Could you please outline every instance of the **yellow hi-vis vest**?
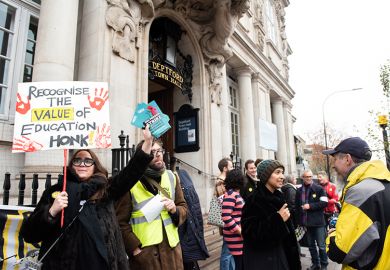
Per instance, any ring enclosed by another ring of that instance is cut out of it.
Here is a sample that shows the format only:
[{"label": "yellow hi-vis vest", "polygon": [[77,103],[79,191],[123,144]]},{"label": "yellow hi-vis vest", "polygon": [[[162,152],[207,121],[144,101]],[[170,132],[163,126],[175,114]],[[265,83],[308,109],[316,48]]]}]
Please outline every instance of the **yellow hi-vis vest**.
[{"label": "yellow hi-vis vest", "polygon": [[[161,243],[163,239],[163,224],[165,229],[170,247],[175,247],[179,242],[178,228],[173,223],[168,211],[164,208],[160,214],[156,219],[149,223],[147,221],[140,209],[152,199],[153,199],[154,195],[144,188],[144,187],[139,180],[130,191],[132,199],[133,209],[130,220],[133,232],[140,241],[143,247],[155,245]],[[172,197],[169,199],[175,200],[175,195],[176,177],[170,170],[166,170],[161,176],[161,187]],[[160,196],[164,196],[160,191],[159,192]]]}]

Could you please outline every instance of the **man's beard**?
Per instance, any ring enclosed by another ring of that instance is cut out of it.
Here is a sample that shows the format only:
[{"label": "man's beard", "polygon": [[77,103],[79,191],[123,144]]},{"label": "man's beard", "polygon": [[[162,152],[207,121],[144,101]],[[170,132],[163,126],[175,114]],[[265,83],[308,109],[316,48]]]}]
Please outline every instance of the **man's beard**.
[{"label": "man's beard", "polygon": [[161,165],[158,165],[154,163],[149,165],[150,168],[156,171],[160,171],[165,169],[165,163],[163,162],[161,162]]}]

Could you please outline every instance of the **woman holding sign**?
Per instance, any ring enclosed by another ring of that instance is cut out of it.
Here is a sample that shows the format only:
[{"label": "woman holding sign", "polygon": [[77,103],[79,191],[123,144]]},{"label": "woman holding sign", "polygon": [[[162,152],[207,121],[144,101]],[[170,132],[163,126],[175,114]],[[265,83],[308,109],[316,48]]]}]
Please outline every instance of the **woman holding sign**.
[{"label": "woman holding sign", "polygon": [[[67,168],[67,190],[62,192],[62,183],[58,183],[45,190],[35,210],[22,226],[21,233],[25,241],[31,243],[42,242],[39,257],[43,265],[42,269],[103,269],[108,270],[115,269],[119,270],[128,269],[128,264],[121,234],[115,214],[114,203],[133,187],[143,174],[149,163],[154,157],[150,155],[153,139],[148,126],[143,130],[144,142],[141,148],[137,150],[127,166],[117,175],[111,179],[107,179],[107,171],[101,164],[98,158],[91,150],[77,150],[71,159]],[[65,208],[64,226],[60,228],[61,210]]]}]

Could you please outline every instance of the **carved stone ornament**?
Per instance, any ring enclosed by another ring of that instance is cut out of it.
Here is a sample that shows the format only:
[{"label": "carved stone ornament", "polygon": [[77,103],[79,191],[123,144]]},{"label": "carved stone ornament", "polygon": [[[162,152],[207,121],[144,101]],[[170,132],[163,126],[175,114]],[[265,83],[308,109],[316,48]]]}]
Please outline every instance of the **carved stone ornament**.
[{"label": "carved stone ornament", "polygon": [[[248,0],[169,0],[173,5],[173,9],[181,13],[185,18],[190,20],[197,25],[199,29],[199,41],[210,77],[210,87],[212,94],[212,101],[221,104],[220,94],[221,90],[222,67],[232,55],[232,51],[228,44],[228,40],[233,33],[236,25],[239,19],[250,7]],[[135,53],[135,42],[138,35],[137,27],[141,21],[150,18],[154,17],[154,10],[169,2],[164,0],[106,0],[109,5],[106,12],[106,19],[107,25],[113,29],[113,51],[123,58],[134,63]]]},{"label": "carved stone ornament", "polygon": [[239,19],[249,8],[249,0],[179,0],[175,2],[175,9],[179,11],[187,18],[201,26],[200,40],[200,44],[209,74],[209,86],[211,93],[211,101],[219,105],[221,104],[221,94],[222,86],[221,82],[222,76],[222,67],[233,54],[231,49],[228,44],[228,40],[233,33],[236,25]]},{"label": "carved stone ornament", "polygon": [[264,26],[264,22],[263,9],[263,5],[264,5],[262,0],[257,0],[255,6],[255,18],[262,28]]},{"label": "carved stone ornament", "polygon": [[260,49],[260,51],[264,52],[264,43],[265,35],[263,31],[260,27],[255,27],[257,36],[257,43]]},{"label": "carved stone ornament", "polygon": [[249,8],[249,0],[177,0],[174,5],[176,10],[180,10],[189,19],[195,22],[201,26],[200,43],[205,60],[208,65],[212,61],[224,63],[232,56],[232,52],[228,44],[228,40],[233,33],[236,25],[239,19]]},{"label": "carved stone ornament", "polygon": [[142,18],[151,19],[154,15],[154,1],[150,0],[139,0],[135,1],[131,0],[107,0],[108,6],[106,13],[106,22],[108,26],[112,28],[113,32],[112,48],[114,53],[116,53],[121,57],[133,63],[135,59],[135,46],[136,38],[138,38],[139,33],[137,30]]},{"label": "carved stone ornament", "polygon": [[222,104],[222,99],[221,95],[222,89],[222,83],[223,75],[222,68],[221,64],[216,62],[211,62],[207,67],[209,78],[210,83],[209,87],[211,94],[211,102],[214,103],[219,106]]}]

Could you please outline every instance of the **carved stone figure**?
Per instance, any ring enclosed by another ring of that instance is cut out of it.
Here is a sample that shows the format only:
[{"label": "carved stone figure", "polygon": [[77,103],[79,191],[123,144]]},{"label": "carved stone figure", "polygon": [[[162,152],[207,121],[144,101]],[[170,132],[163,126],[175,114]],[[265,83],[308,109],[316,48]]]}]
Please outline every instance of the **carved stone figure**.
[{"label": "carved stone figure", "polygon": [[[210,77],[210,87],[212,95],[212,101],[221,104],[221,91],[222,67],[232,55],[232,51],[228,44],[228,40],[233,33],[236,25],[239,19],[249,8],[249,0],[177,0],[171,1],[175,10],[183,14],[183,16],[189,19],[198,26],[200,38],[199,40]],[[113,51],[123,58],[134,63],[135,55],[135,42],[138,35],[137,29],[142,22],[154,16],[154,10],[168,2],[164,0],[105,0],[109,3],[106,13],[106,19],[107,25],[113,29]]]},{"label": "carved stone figure", "polygon": [[152,18],[154,15],[154,8],[152,0],[138,0],[136,5],[134,0],[107,0],[108,4],[108,7],[106,11],[106,23],[114,30],[113,33],[112,47],[113,51],[123,58],[131,62],[134,62],[135,54],[135,40],[138,34],[137,29],[142,16],[146,18]]},{"label": "carved stone figure", "polygon": [[264,26],[264,22],[263,9],[263,2],[262,0],[258,0],[257,2],[256,0],[255,13],[255,17],[256,19],[262,27]]},{"label": "carved stone figure", "polygon": [[207,68],[210,78],[209,77],[210,82],[210,86],[209,86],[211,94],[211,102],[215,103],[218,106],[222,104],[222,96],[221,98],[222,84],[223,74],[221,70],[222,68],[221,64],[218,63],[214,61],[214,62],[210,63]]},{"label": "carved stone figure", "polygon": [[249,0],[179,0],[175,2],[175,10],[180,10],[186,17],[200,25],[201,25],[201,33],[200,44],[209,74],[209,86],[211,93],[211,101],[219,105],[221,104],[221,95],[222,85],[221,81],[223,72],[221,70],[226,61],[232,56],[232,52],[228,44],[228,40],[233,33],[236,25],[239,19],[249,8]]},{"label": "carved stone figure", "polygon": [[257,42],[261,51],[265,50],[264,49],[264,40],[265,36],[263,32],[260,28],[256,28],[257,38]]}]

